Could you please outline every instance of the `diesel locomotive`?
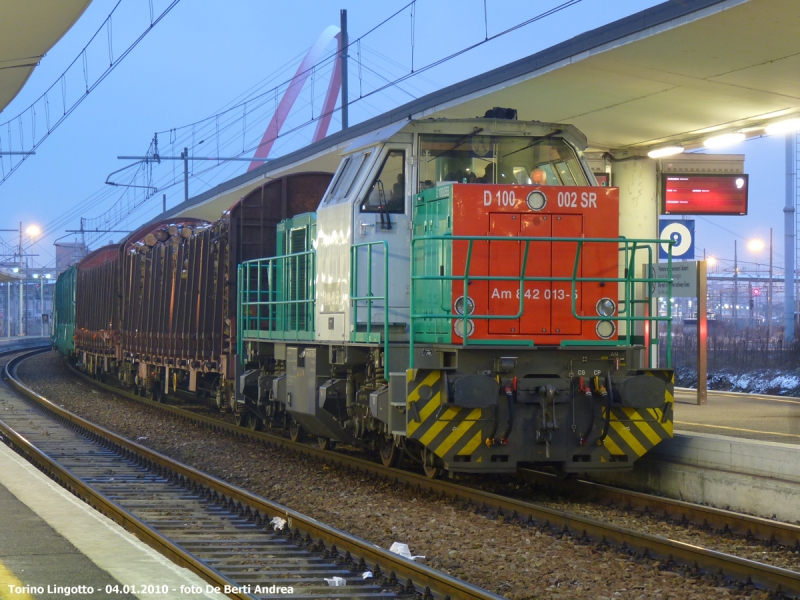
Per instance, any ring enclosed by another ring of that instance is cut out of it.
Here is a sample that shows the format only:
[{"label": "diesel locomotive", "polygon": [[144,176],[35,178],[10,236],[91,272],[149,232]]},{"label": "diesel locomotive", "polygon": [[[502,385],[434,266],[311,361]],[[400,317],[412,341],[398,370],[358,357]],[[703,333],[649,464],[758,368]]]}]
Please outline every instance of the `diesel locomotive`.
[{"label": "diesel locomotive", "polygon": [[673,373],[652,364],[660,317],[650,294],[654,239],[630,239],[619,234],[619,189],[599,186],[582,153],[587,140],[574,126],[489,118],[408,120],[351,142],[334,174],[298,173],[273,179],[249,193],[214,223],[174,219],[143,228],[118,245],[100,249],[58,278],[53,344],[95,377],[111,374],[153,399],[180,392],[206,396],[248,428],[285,427],[295,441],[311,436],[324,448],[339,443],[372,449],[386,465],[397,465],[404,455],[421,464],[427,474],[513,472],[520,466],[550,466],[563,474],[625,468],[672,433]]}]

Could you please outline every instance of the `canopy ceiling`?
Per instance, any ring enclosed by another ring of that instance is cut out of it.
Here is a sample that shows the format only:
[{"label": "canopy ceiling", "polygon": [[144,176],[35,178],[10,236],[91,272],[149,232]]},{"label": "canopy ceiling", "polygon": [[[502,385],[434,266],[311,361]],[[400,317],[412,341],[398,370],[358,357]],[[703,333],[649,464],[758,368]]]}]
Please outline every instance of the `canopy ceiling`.
[{"label": "canopy ceiling", "polygon": [[0,111],[4,110],[19,92],[41,59],[72,26],[88,6],[91,0],[9,0],[0,2]]}]

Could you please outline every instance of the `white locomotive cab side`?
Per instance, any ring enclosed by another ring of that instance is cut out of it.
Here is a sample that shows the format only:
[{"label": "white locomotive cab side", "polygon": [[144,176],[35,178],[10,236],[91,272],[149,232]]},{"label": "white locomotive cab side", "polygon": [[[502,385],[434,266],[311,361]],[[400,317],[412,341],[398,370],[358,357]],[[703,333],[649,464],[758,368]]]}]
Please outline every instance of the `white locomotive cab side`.
[{"label": "white locomotive cab side", "polygon": [[[384,143],[362,148],[345,155],[317,211],[316,270],[316,337],[318,341],[340,343],[349,341],[352,331],[367,333],[369,321],[373,334],[379,334],[383,331],[385,303],[384,282],[388,282],[390,336],[394,339],[406,339],[409,319],[409,305],[411,215],[413,191],[411,134],[394,134]],[[357,275],[356,297],[374,296],[370,316],[365,302],[359,302],[358,322],[354,324],[351,298],[351,280]],[[388,274],[384,269],[386,248],[388,248]],[[372,265],[370,278],[370,253]]]}]

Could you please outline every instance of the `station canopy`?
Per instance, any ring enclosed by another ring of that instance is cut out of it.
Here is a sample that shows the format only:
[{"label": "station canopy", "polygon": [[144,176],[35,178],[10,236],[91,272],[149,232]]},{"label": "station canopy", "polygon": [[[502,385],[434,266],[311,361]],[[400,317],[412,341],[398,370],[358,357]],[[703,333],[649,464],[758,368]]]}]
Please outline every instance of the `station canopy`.
[{"label": "station canopy", "polygon": [[224,183],[172,209],[165,216],[176,214],[215,219],[246,193],[271,177],[302,170],[335,171],[341,151],[359,136],[410,118],[447,117],[475,117],[496,106],[516,108],[520,119],[573,124],[586,133],[591,149],[641,155],[662,145],[678,143],[689,149],[702,146],[702,140],[714,134],[737,131],[753,136],[762,135],[764,124],[800,115],[800,0],[673,0],[583,34],[535,54],[428,95],[295,152]]},{"label": "station canopy", "polygon": [[90,0],[14,0],[0,2],[0,112],[6,108],[22,88],[41,59],[72,26],[90,4]]},{"label": "station canopy", "polygon": [[25,279],[25,276],[19,273],[14,273],[11,269],[3,267],[4,268],[0,268],[0,283],[14,283],[19,281]]}]

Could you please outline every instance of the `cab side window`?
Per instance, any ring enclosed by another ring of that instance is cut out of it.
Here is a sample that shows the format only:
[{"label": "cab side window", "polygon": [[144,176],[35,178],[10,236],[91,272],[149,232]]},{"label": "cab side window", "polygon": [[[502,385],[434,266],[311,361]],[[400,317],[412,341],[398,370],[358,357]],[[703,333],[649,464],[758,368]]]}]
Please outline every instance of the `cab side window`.
[{"label": "cab side window", "polygon": [[370,186],[366,197],[361,205],[361,212],[370,212],[405,213],[405,152],[401,150],[390,150],[378,173]]}]

